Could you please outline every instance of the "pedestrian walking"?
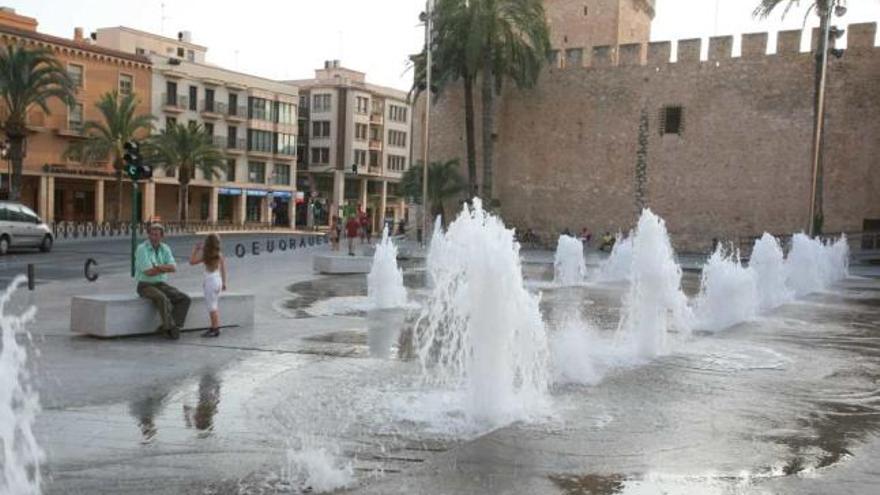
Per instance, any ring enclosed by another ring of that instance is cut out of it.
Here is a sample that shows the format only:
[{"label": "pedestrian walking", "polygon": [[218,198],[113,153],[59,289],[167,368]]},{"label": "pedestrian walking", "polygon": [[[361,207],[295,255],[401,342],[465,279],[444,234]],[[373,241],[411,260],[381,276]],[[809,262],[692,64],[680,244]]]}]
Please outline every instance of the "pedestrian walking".
[{"label": "pedestrian walking", "polygon": [[203,288],[206,305],[209,313],[211,328],[203,333],[201,337],[216,337],[220,336],[219,305],[219,300],[221,292],[226,290],[227,284],[227,275],[225,259],[222,253],[219,235],[211,233],[206,239],[204,243],[197,243],[193,248],[189,261],[191,265],[204,264]]},{"label": "pedestrian walking", "polygon": [[346,229],[346,234],[348,238],[348,252],[349,256],[355,256],[354,249],[355,240],[358,236],[360,231],[360,223],[357,218],[353,215],[349,216],[345,227]]}]

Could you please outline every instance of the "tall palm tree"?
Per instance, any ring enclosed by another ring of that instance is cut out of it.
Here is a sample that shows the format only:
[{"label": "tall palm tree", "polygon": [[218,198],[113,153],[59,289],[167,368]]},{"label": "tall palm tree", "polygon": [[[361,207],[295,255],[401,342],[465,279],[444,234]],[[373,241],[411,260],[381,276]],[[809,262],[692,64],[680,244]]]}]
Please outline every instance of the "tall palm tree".
[{"label": "tall palm tree", "polygon": [[139,102],[133,93],[120,97],[116,90],[103,95],[95,106],[100,111],[103,121],[88,121],[83,124],[83,132],[88,136],[85,140],[72,143],[65,152],[65,156],[84,163],[93,163],[110,160],[116,173],[117,191],[117,199],[115,221],[122,221],[124,165],[124,144],[128,141],[149,133],[154,117],[148,114],[136,114],[136,108]]},{"label": "tall palm tree", "polygon": [[[460,166],[457,159],[441,162],[432,162],[428,168],[428,199],[432,216],[435,217],[439,215],[445,224],[445,213],[444,202],[459,195],[465,188],[465,182],[458,171]],[[404,195],[413,198],[418,204],[421,200],[422,188],[422,178],[423,168],[421,164],[416,164],[405,172],[401,181],[401,190]]]},{"label": "tall palm tree", "polygon": [[[472,191],[476,192],[476,172],[473,122],[475,113],[473,91],[476,82],[481,75],[483,166],[481,195],[492,201],[495,95],[500,92],[504,79],[510,79],[519,87],[530,87],[534,85],[550,50],[549,30],[545,17],[542,0],[438,0],[434,13],[433,58],[432,75],[437,73],[436,84],[439,90],[450,82],[461,80],[464,86],[469,185]],[[424,53],[415,58],[416,69],[415,82],[417,88],[424,88],[424,74],[425,58]]]},{"label": "tall palm tree", "polygon": [[[453,83],[462,82],[465,101],[464,111],[465,125],[466,155],[469,194],[478,194],[478,183],[476,163],[474,86],[479,65],[476,58],[467,56],[469,27],[473,16],[467,0],[437,0],[433,14],[432,53],[432,92],[441,92]],[[415,71],[413,92],[417,94],[426,88],[426,56],[424,48],[422,53],[413,57]]]},{"label": "tall palm tree", "polygon": [[476,21],[472,25],[472,35],[482,47],[480,51],[482,82],[481,98],[482,111],[483,175],[482,188],[483,196],[491,207],[495,202],[493,187],[494,170],[493,166],[494,138],[495,95],[501,91],[504,79],[510,79],[520,88],[534,87],[550,50],[549,29],[546,20],[542,0],[481,0],[474,3]]},{"label": "tall palm tree", "polygon": [[[824,33],[827,28],[830,13],[835,7],[844,5],[844,0],[812,0],[809,4],[807,14],[814,11],[820,20],[818,43],[816,47],[814,71],[814,97],[813,106],[814,126],[818,125],[817,116],[819,112],[819,96],[822,72],[822,57],[826,50]],[[808,219],[813,225],[813,231],[817,234],[821,233],[821,228],[823,215],[822,211],[823,169],[823,156],[820,152],[818,166],[816,172],[816,197],[811,199],[815,204],[814,218]],[[783,17],[794,7],[800,4],[801,0],[760,0],[753,12],[754,17],[766,18],[779,8],[784,5]],[[824,145],[820,142],[819,146],[821,151]],[[820,137],[824,142],[824,136]]]},{"label": "tall palm tree", "polygon": [[173,124],[158,134],[152,136],[146,143],[143,154],[145,161],[156,168],[175,173],[179,183],[179,221],[188,220],[188,206],[189,200],[188,187],[197,170],[201,171],[206,179],[210,180],[219,175],[224,163],[224,156],[221,150],[213,144],[213,139],[200,124],[191,121],[188,125]]},{"label": "tall palm tree", "polygon": [[12,175],[10,183],[10,199],[16,201],[20,199],[23,165],[23,160],[26,153],[27,120],[28,112],[36,105],[46,114],[50,113],[48,103],[50,99],[56,98],[68,105],[72,105],[74,101],[75,86],[62,65],[47,47],[28,48],[13,44],[0,49],[0,96],[4,104],[5,117],[0,124],[10,144],[9,157],[12,163]]}]

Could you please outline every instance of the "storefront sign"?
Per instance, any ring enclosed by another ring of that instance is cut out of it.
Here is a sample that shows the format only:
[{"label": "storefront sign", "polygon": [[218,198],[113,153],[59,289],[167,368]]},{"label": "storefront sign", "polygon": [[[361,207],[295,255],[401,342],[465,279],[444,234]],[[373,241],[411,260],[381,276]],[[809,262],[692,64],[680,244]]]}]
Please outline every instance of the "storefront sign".
[{"label": "storefront sign", "polygon": [[297,204],[304,203],[305,201],[305,193],[302,191],[297,191],[296,194],[296,202]]},{"label": "storefront sign", "polygon": [[242,194],[242,189],[236,188],[218,188],[218,194],[223,195],[225,195],[238,196]]},{"label": "storefront sign", "polygon": [[273,197],[278,198],[291,198],[293,197],[293,193],[289,191],[276,191],[272,193]]},{"label": "storefront sign", "polygon": [[269,191],[263,190],[246,190],[246,195],[249,196],[253,196],[262,197],[267,195]]}]

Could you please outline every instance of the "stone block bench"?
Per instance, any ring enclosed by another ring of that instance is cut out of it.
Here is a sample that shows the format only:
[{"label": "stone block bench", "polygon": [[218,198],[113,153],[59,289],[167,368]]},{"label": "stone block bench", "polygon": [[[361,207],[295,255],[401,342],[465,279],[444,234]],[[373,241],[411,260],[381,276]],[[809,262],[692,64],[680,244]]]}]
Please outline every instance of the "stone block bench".
[{"label": "stone block bench", "polygon": [[[76,296],[72,298],[70,327],[72,332],[100,337],[114,337],[155,333],[161,323],[158,312],[150,301],[133,294]],[[255,302],[253,294],[229,293],[222,293],[219,305],[221,326],[251,326],[254,321]],[[205,329],[211,327],[203,293],[188,293],[192,301],[183,330]]]},{"label": "stone block bench", "polygon": [[313,261],[313,267],[316,272],[328,274],[365,274],[370,272],[372,265],[373,258],[368,256],[349,256],[344,253],[339,255],[315,255]]}]

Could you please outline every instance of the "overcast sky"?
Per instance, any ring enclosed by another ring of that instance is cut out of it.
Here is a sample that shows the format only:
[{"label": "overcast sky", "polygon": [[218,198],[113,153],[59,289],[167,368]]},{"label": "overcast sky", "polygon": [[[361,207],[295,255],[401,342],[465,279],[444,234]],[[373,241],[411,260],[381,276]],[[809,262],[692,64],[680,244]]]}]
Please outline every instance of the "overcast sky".
[{"label": "overcast sky", "polygon": [[[12,6],[20,13],[38,18],[41,32],[71,38],[74,26],[83,26],[87,33],[99,27],[123,25],[173,37],[180,30],[191,30],[193,42],[209,47],[207,58],[209,62],[229,68],[275,79],[299,79],[313,77],[313,71],[329,59],[340,59],[344,66],[366,72],[369,82],[407,90],[412,76],[407,69],[407,55],[419,51],[423,41],[423,31],[418,24],[418,14],[424,7],[424,0],[255,0],[241,1],[213,0],[78,0],[0,0],[0,5]],[[800,28],[804,20],[804,8],[792,10],[783,21],[778,14],[767,20],[752,19],[751,12],[757,0],[656,0],[657,15],[652,26],[652,39],[661,40]],[[880,0],[852,0],[842,24],[880,20]],[[813,14],[808,25],[816,25]],[[770,44],[775,47],[775,36],[771,36]]]}]

